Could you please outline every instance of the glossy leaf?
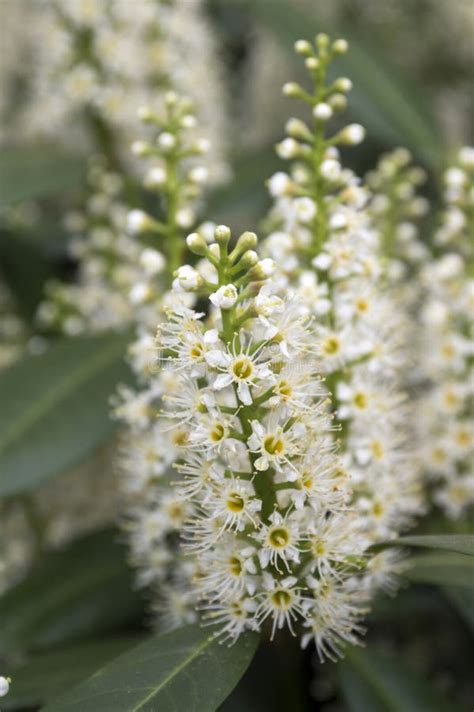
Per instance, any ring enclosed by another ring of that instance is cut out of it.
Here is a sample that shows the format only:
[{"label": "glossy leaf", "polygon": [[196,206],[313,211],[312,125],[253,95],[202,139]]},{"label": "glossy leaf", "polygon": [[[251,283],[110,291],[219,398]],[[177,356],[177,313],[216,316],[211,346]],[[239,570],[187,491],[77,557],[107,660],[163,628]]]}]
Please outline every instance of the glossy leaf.
[{"label": "glossy leaf", "polygon": [[445,700],[427,681],[394,657],[390,657],[372,648],[368,650],[350,649],[345,658],[337,667],[343,695],[348,709],[352,712],[449,712],[455,712],[456,706]]},{"label": "glossy leaf", "polygon": [[120,637],[81,643],[48,651],[34,656],[21,666],[9,667],[5,664],[2,669],[13,681],[8,695],[2,702],[2,708],[3,712],[41,705],[52,699],[90,675],[109,661],[135,645],[139,642],[137,636],[124,638]]},{"label": "glossy leaf", "polygon": [[290,0],[272,0],[270,12],[267,0],[252,0],[251,11],[258,20],[275,35],[278,40],[293,55],[293,45],[298,38],[308,39],[323,29],[334,36],[341,34],[350,42],[350,51],[348,55],[338,58],[338,75],[347,76],[355,83],[350,99],[354,114],[366,127],[370,134],[391,144],[407,145],[418,158],[431,165],[437,165],[442,157],[443,149],[438,128],[429,107],[428,97],[420,96],[420,88],[412,82],[409,76],[401,75],[388,61],[381,48],[377,47],[372,36],[359,37],[353,34],[351,28],[323,26],[315,8],[299,6]]},{"label": "glossy leaf", "polygon": [[448,534],[444,535],[434,535],[404,536],[390,543],[398,546],[399,544],[408,546],[421,547],[433,549],[440,549],[459,553],[474,556],[474,535],[466,534]]},{"label": "glossy leaf", "polygon": [[218,643],[206,628],[189,626],[160,636],[154,637],[122,655],[98,671],[92,676],[44,708],[43,712],[155,712],[183,712],[187,711],[214,712],[230,693],[244,673],[255,653],[259,637],[251,633],[243,636],[232,646]]},{"label": "glossy leaf", "polygon": [[409,559],[409,568],[402,574],[412,582],[439,584],[443,585],[462,586],[474,588],[474,558],[470,556],[461,554],[443,552],[441,553],[434,553],[416,556]]},{"label": "glossy leaf", "polygon": [[0,156],[0,204],[11,203],[29,199],[34,199],[64,192],[79,185],[84,178],[86,165],[85,160],[77,156],[68,154],[51,146],[43,145],[32,145],[30,146],[17,146],[3,147]]},{"label": "glossy leaf", "polygon": [[76,541],[63,550],[47,555],[25,579],[0,598],[0,653],[9,654],[17,650],[32,650],[70,641],[82,639],[121,627],[132,621],[140,620],[143,614],[141,598],[133,590],[133,574],[127,564],[123,548],[116,543],[118,533],[107,531],[93,534]]},{"label": "glossy leaf", "polygon": [[0,496],[14,495],[34,488],[41,483],[82,461],[111,436],[116,426],[109,416],[109,398],[118,383],[128,378],[128,370],[124,358],[128,336],[108,334],[98,337],[66,339],[54,343],[41,356],[26,356],[0,373]]}]

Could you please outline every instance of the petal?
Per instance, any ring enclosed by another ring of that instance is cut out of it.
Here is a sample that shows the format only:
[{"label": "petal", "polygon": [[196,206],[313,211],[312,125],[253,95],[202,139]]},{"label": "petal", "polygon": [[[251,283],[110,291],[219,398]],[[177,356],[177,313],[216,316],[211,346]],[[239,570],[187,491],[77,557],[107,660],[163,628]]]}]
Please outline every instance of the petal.
[{"label": "petal", "polygon": [[215,380],[213,384],[214,389],[219,390],[220,390],[228,386],[232,383],[232,376],[229,374],[225,373],[223,374],[219,374]]}]

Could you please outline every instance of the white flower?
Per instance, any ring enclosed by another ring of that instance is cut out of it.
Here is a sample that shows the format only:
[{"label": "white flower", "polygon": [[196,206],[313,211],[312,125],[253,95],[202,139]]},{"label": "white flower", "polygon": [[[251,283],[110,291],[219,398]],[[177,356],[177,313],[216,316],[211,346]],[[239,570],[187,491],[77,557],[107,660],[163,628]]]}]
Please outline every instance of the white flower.
[{"label": "white flower", "polygon": [[299,220],[304,223],[310,223],[316,215],[317,209],[315,202],[309,198],[305,197],[294,199],[293,205],[296,214]]},{"label": "white flower", "polygon": [[194,268],[189,265],[184,265],[176,270],[176,278],[174,282],[175,285],[184,291],[191,291],[197,289],[202,282],[202,279],[198,272]]},{"label": "white flower", "polygon": [[238,293],[236,288],[234,284],[228,284],[220,287],[217,291],[210,295],[210,301],[217,307],[224,309],[229,309],[233,307],[237,301],[238,297]]},{"label": "white flower", "polygon": [[132,234],[139,234],[150,229],[152,222],[149,215],[147,215],[144,211],[140,210],[133,210],[128,213],[127,220],[127,225],[128,231]]},{"label": "white flower", "polygon": [[168,132],[163,132],[158,136],[157,143],[160,148],[164,151],[169,151],[173,149],[176,145],[176,139],[174,135]]},{"label": "white flower", "polygon": [[9,691],[11,682],[10,678],[5,678],[7,677],[0,676],[0,697],[3,697],[7,695]]},{"label": "white flower", "polygon": [[292,183],[290,177],[286,173],[282,172],[277,172],[268,180],[268,184],[270,193],[273,197],[279,197],[286,194],[288,190]]},{"label": "white flower", "polygon": [[140,256],[140,263],[148,275],[153,276],[163,271],[166,265],[164,255],[160,252],[152,248],[145,248]]}]

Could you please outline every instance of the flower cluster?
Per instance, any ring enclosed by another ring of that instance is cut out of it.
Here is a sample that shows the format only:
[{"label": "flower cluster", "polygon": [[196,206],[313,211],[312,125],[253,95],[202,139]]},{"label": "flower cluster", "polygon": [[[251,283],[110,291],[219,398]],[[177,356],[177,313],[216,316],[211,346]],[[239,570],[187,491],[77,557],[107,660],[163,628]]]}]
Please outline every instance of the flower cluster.
[{"label": "flower cluster", "polygon": [[103,161],[95,160],[89,170],[89,198],[83,211],[69,212],[65,224],[74,236],[70,248],[71,255],[79,263],[79,274],[76,284],[52,283],[47,287],[48,300],[41,305],[38,317],[43,327],[59,329],[69,335],[104,331],[108,329],[123,330],[131,324],[153,330],[157,320],[157,301],[170,281],[169,276],[178,265],[184,238],[181,233],[191,227],[196,219],[196,204],[208,175],[207,168],[201,164],[201,158],[209,147],[207,140],[195,136],[196,121],[191,100],[178,97],[173,91],[165,94],[162,114],[147,108],[140,109],[139,114],[143,123],[155,129],[154,141],[137,141],[132,144],[132,152],[148,164],[144,184],[148,196],[157,202],[157,219],[141,209],[128,210],[123,177],[106,170]]},{"label": "flower cluster", "polygon": [[[165,321],[160,324],[157,339],[161,363],[147,402],[134,402],[134,415],[153,422],[146,459],[129,480],[129,494],[137,503],[129,518],[133,555],[142,570],[142,581],[159,583],[159,609],[171,626],[197,618],[197,608],[208,622],[218,624],[221,636],[233,640],[246,629],[260,630],[269,619],[272,633],[286,626],[293,632],[297,623],[302,623],[302,645],[314,640],[321,657],[337,657],[344,642],[354,642],[360,627],[358,620],[365,609],[372,562],[366,552],[371,540],[360,532],[356,510],[348,506],[351,496],[348,476],[336,451],[333,420],[319,372],[316,323],[311,315],[302,313],[297,299],[276,295],[273,260],[258,258],[256,234],[245,232],[230,250],[230,229],[218,225],[212,243],[196,232],[187,237],[188,248],[208,263],[199,273],[188,264],[178,269]],[[182,293],[197,293],[204,310],[199,313],[180,302]],[[153,417],[158,401],[162,404],[157,418]]]},{"label": "flower cluster", "polygon": [[28,33],[31,38],[29,73],[24,79],[27,97],[19,125],[25,134],[63,138],[74,131],[83,143],[85,136],[91,145],[105,153],[114,169],[129,158],[127,148],[137,130],[136,107],[159,105],[165,93],[172,88],[196,100],[202,123],[213,137],[214,152],[210,162],[214,169],[213,179],[221,179],[226,170],[224,158],[225,111],[214,111],[214,106],[222,106],[224,93],[214,57],[216,53],[213,37],[199,1],[177,0],[135,0],[132,8],[128,0],[60,0],[56,2],[32,2],[29,8],[35,30]]},{"label": "flower cluster", "polygon": [[474,283],[472,277],[472,236],[474,232],[474,148],[466,147],[459,152],[457,163],[447,170],[445,176],[445,193],[446,205],[433,239],[440,253],[424,266],[420,276],[423,292],[420,371],[422,376],[431,383],[431,387],[421,400],[418,421],[420,425],[420,438],[423,445],[420,455],[431,485],[433,499],[450,518],[457,519],[474,501],[474,478],[472,474],[472,463],[474,455],[474,424],[472,414],[473,385],[472,376],[472,359],[474,352],[472,337],[472,315],[474,307]]},{"label": "flower cluster", "polygon": [[[345,40],[332,41],[325,35],[317,35],[315,45],[303,40],[296,42],[296,52],[303,56],[313,82],[311,92],[292,82],[284,86],[283,93],[309,104],[313,120],[312,127],[299,119],[290,119],[286,125],[287,137],[276,146],[279,156],[292,162],[290,172],[277,172],[269,181],[269,190],[276,201],[267,222],[270,230],[265,248],[282,270],[282,288],[293,285],[301,312],[316,315],[322,368],[329,392],[333,394],[333,406],[339,428],[334,437],[341,441],[341,456],[350,474],[354,488],[354,503],[359,513],[358,527],[374,542],[396,536],[421,509],[421,496],[418,470],[414,465],[408,441],[408,408],[400,388],[404,381],[405,355],[403,351],[407,325],[389,278],[389,261],[383,252],[383,236],[372,214],[375,205],[383,203],[382,196],[373,196],[354,173],[341,165],[338,146],[358,144],[364,138],[364,130],[359,124],[351,124],[328,136],[327,125],[332,116],[347,106],[346,94],[351,88],[351,80],[341,77],[327,84],[325,75],[332,60],[348,49]],[[408,181],[417,182],[421,176],[413,172],[403,177],[406,156],[399,154],[389,161],[396,186]]]},{"label": "flower cluster", "polygon": [[429,253],[427,248],[420,239],[419,223],[429,210],[429,202],[417,192],[426,180],[426,172],[421,168],[413,164],[410,152],[404,148],[399,148],[381,156],[375,169],[367,174],[366,183],[371,192],[368,207],[373,223],[379,232],[383,253],[391,259],[393,269],[403,270],[403,265],[415,265],[427,258]]}]

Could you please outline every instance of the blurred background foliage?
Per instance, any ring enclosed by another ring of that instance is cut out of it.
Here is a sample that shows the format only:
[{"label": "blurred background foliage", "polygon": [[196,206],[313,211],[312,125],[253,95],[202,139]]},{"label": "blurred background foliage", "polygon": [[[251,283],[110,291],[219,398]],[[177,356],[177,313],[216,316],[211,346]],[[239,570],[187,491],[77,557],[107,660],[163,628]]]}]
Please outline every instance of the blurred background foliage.
[{"label": "blurred background foliage", "polygon": [[[397,145],[405,145],[430,176],[424,191],[434,207],[438,201],[441,170],[459,145],[472,143],[474,4],[466,0],[207,0],[205,10],[216,34],[220,69],[227,85],[231,177],[210,194],[206,218],[231,225],[236,230],[258,225],[269,204],[265,181],[279,165],[273,146],[282,137],[285,120],[296,108],[281,93],[281,84],[300,75],[292,50],[295,39],[323,31],[349,39],[352,52],[338,60],[337,72],[355,82],[350,99],[351,118],[367,127],[367,140],[343,158],[360,176],[373,166],[381,154]],[[58,498],[88,471],[106,491],[113,473],[105,472],[99,454],[113,443],[116,425],[108,418],[108,399],[116,383],[128,379],[122,356],[127,335],[53,342],[45,355],[34,317],[46,282],[54,277],[73,281],[76,267],[67,252],[62,216],[83,191],[90,148],[82,143],[38,142],[10,131],[28,92],[28,73],[35,54],[28,45],[9,46],[8,25],[17,11],[28,24],[30,0],[0,0],[4,24],[0,62],[14,68],[4,72],[0,166],[0,275],[9,292],[0,296],[0,364],[14,359],[29,343],[29,353],[0,375],[0,401],[16,404],[0,411],[0,516],[40,486],[55,489]],[[474,573],[468,555],[438,552],[422,555],[410,577],[421,584],[405,588],[397,598],[380,600],[368,622],[367,650],[353,651],[341,665],[319,665],[298,650],[297,643],[285,637],[261,648],[238,688],[220,709],[229,712],[245,709],[254,712],[293,710],[425,712],[444,709],[469,709],[472,703],[469,663],[472,642]],[[146,602],[133,590],[132,578],[115,530],[91,531],[62,549],[61,521],[49,522],[48,506],[38,506],[38,530],[54,551],[34,556],[34,570],[0,599],[0,658],[8,661],[17,682],[1,709],[34,709],[140,639],[146,619]],[[441,520],[421,524],[421,530],[441,532],[445,525]],[[95,149],[104,152],[110,145],[99,130]],[[87,502],[78,497],[76,514],[79,522]],[[15,548],[15,531],[11,531],[8,546]]]}]

